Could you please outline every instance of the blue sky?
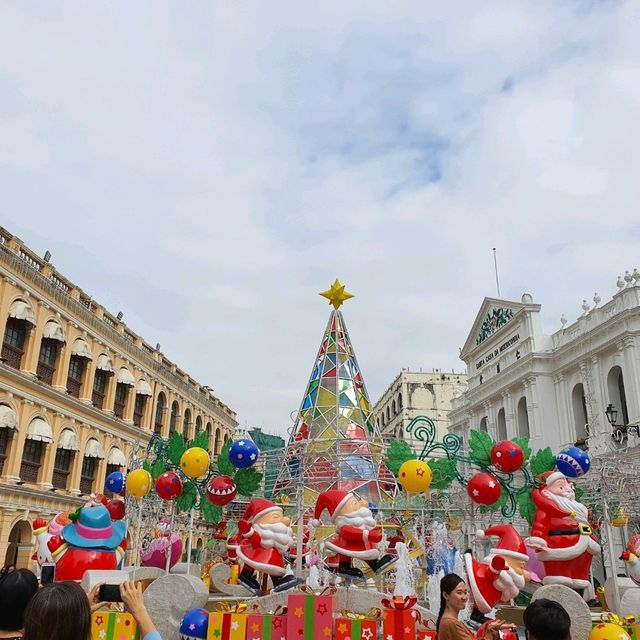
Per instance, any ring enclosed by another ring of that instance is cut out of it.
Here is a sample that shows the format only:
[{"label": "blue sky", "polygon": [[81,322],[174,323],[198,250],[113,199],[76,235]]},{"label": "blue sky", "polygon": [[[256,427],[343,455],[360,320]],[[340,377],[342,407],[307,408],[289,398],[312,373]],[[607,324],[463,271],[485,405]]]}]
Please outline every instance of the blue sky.
[{"label": "blue sky", "polygon": [[325,2],[321,8],[298,3],[34,2],[4,3],[0,8],[0,222],[41,254],[50,249],[55,267],[114,312],[121,310],[128,325],[238,410],[240,422],[283,433],[300,402],[329,310],[317,295],[338,276],[356,296],[343,309],[372,400],[377,398],[402,367],[462,369],[457,356],[484,295],[496,295],[491,247],[497,247],[503,296],[517,300],[526,290],[542,305],[546,329],[557,330],[561,312],[573,320],[597,290],[605,302],[615,290],[616,276],[639,265],[640,67],[640,9],[631,2],[518,2],[389,3]]}]

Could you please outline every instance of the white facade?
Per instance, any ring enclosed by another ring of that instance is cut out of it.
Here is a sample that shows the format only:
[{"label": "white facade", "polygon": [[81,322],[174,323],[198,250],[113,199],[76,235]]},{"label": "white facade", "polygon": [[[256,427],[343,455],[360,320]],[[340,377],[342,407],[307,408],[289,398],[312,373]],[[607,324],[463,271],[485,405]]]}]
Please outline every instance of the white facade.
[{"label": "white facade", "polygon": [[391,384],[376,403],[373,410],[375,421],[385,440],[398,439],[407,441],[419,455],[423,444],[414,441],[411,435],[406,430],[407,425],[417,416],[428,416],[435,424],[439,441],[446,434],[449,422],[449,414],[453,398],[460,396],[467,389],[467,375],[462,373],[446,372],[436,369],[431,372],[421,372],[402,371]]},{"label": "white facade", "polygon": [[[598,307],[599,297],[593,309],[583,303],[584,314],[573,323],[548,336],[541,331],[540,305],[534,303],[528,294],[523,295],[521,302],[485,298],[460,356],[467,366],[469,388],[460,398],[454,399],[450,419],[450,430],[464,437],[470,429],[487,430],[495,440],[529,435],[533,450],[549,445],[555,452],[565,445],[588,440],[589,451],[595,456],[617,450],[620,445],[612,438],[612,429],[604,414],[609,402],[618,409],[618,423],[637,423],[640,416],[640,295],[639,280],[619,281],[619,291],[604,305]],[[636,436],[629,435],[631,446]]]}]

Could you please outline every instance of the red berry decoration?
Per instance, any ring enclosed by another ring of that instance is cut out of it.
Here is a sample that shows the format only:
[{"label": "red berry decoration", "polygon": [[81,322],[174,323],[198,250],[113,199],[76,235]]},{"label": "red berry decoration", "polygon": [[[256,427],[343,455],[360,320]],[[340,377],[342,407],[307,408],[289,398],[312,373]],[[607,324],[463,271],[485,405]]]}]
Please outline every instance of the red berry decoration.
[{"label": "red berry decoration", "polygon": [[161,474],[156,481],[155,488],[158,496],[165,500],[173,500],[180,496],[182,492],[182,482],[178,474],[172,471],[168,471]]},{"label": "red berry decoration", "polygon": [[522,448],[517,444],[509,440],[502,440],[494,445],[491,450],[491,463],[496,469],[504,473],[511,473],[520,469],[524,462],[524,454]]},{"label": "red berry decoration", "polygon": [[501,495],[501,487],[499,482],[495,476],[490,473],[484,472],[475,474],[468,483],[467,490],[469,497],[476,503],[482,505],[490,505],[498,501]]},{"label": "red berry decoration", "polygon": [[206,493],[207,497],[212,504],[219,506],[223,506],[231,502],[235,497],[237,493],[236,485],[232,478],[223,474],[212,479],[208,485]]},{"label": "red berry decoration", "polygon": [[106,507],[110,514],[112,520],[122,520],[125,516],[125,505],[123,501],[118,499],[112,499],[107,503]]}]

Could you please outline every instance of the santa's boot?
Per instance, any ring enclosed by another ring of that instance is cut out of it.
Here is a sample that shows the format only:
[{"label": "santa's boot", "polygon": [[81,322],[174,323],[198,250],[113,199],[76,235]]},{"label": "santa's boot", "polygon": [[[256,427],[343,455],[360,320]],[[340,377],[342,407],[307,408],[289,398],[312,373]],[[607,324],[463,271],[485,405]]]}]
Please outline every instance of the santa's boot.
[{"label": "santa's boot", "polygon": [[397,555],[386,554],[377,560],[369,561],[367,563],[376,574],[389,567],[398,561]]},{"label": "santa's boot", "polygon": [[360,581],[364,581],[365,577],[361,570],[352,566],[350,562],[346,561],[341,561],[336,568],[328,567],[333,571],[339,575],[347,579],[351,580]]},{"label": "santa's boot", "polygon": [[303,580],[291,574],[283,576],[272,576],[273,589],[271,590],[274,592],[280,592],[285,591],[294,587],[302,583]]},{"label": "santa's boot", "polygon": [[242,572],[238,575],[238,582],[250,592],[254,595],[258,596],[262,595],[262,589],[260,584],[254,575],[254,573],[251,569],[244,568]]}]

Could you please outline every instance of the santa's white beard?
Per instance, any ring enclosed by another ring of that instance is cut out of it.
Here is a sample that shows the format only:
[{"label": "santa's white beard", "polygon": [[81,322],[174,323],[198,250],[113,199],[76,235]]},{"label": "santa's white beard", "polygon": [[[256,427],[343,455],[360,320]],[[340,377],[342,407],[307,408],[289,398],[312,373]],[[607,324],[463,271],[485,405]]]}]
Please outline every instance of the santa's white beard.
[{"label": "santa's white beard", "polygon": [[261,546],[266,549],[274,548],[281,553],[285,553],[294,543],[292,529],[283,523],[266,524],[262,525],[254,523],[253,527],[260,536],[261,542]]},{"label": "santa's white beard", "polygon": [[575,494],[573,491],[569,491],[562,495],[557,495],[546,489],[545,488],[542,492],[545,496],[557,504],[558,507],[569,514],[575,512],[577,521],[588,524],[588,511],[587,507],[575,499]]},{"label": "santa's white beard", "polygon": [[337,530],[346,525],[366,530],[370,530],[375,528],[377,524],[370,510],[366,507],[361,507],[361,508],[349,514],[336,517],[335,524]]}]

